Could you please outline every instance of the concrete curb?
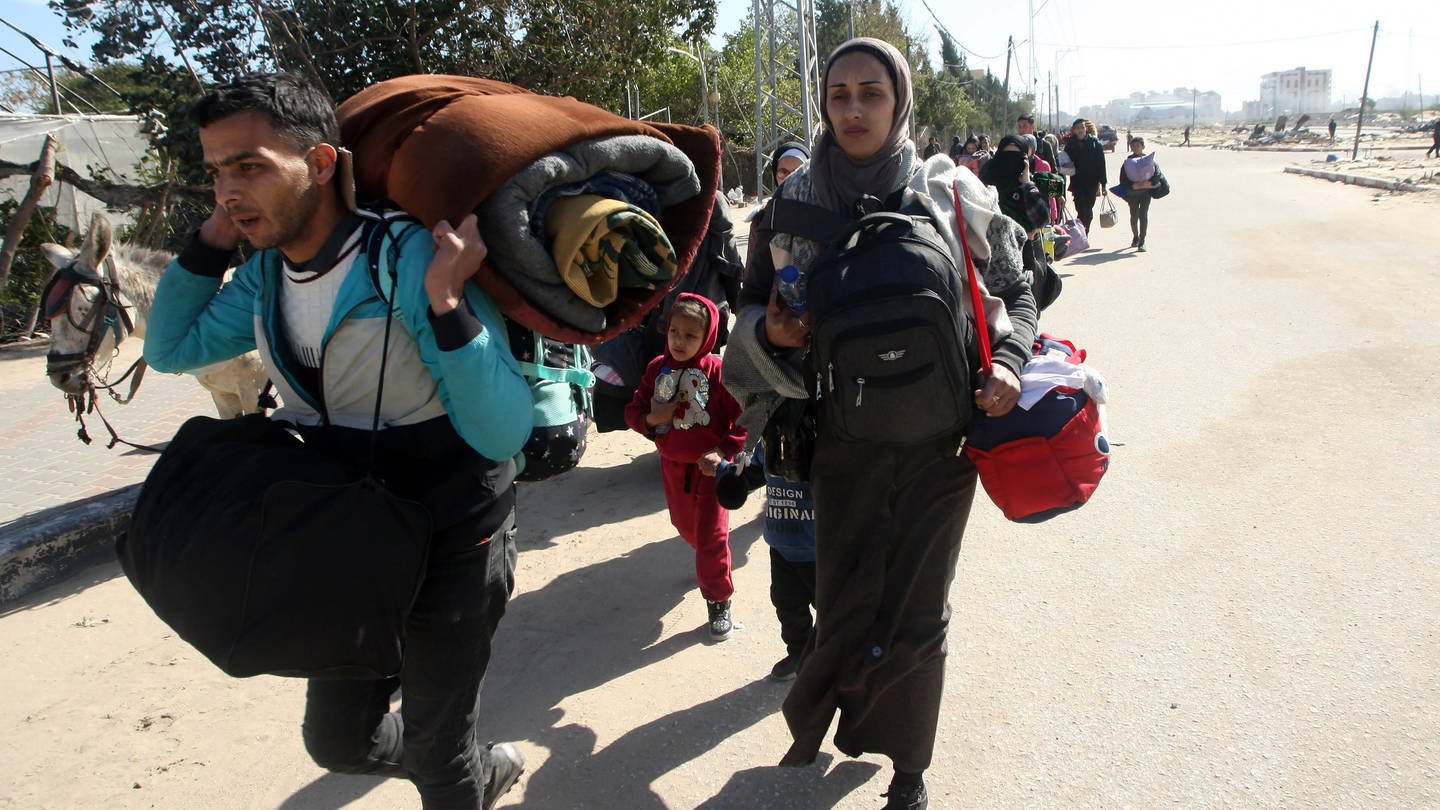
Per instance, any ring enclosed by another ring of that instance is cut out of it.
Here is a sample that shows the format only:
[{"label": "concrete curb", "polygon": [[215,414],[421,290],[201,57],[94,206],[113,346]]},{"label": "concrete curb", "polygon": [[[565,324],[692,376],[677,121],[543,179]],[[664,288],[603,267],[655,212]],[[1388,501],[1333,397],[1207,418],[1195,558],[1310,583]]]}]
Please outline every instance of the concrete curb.
[{"label": "concrete curb", "polygon": [[1352,174],[1305,168],[1293,166],[1286,166],[1284,172],[1291,173],[1354,185],[1389,190],[1414,191],[1440,191],[1440,186],[1413,184],[1402,181],[1388,180]]},{"label": "concrete curb", "polygon": [[114,559],[115,542],[128,525],[140,485],[134,484],[111,492],[41,511],[0,526],[0,606],[7,605],[82,568]]}]

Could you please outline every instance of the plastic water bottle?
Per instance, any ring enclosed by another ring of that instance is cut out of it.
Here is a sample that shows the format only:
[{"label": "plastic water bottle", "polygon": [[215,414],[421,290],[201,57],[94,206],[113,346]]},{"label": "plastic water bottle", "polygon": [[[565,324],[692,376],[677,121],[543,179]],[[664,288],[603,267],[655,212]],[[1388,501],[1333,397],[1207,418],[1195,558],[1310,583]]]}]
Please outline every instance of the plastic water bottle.
[{"label": "plastic water bottle", "polygon": [[[656,379],[654,397],[657,401],[670,402],[675,398],[678,388],[678,377],[669,366],[665,365],[661,369]],[[668,432],[672,426],[670,422],[666,422],[654,427],[654,432],[658,435]]]},{"label": "plastic water bottle", "polygon": [[783,267],[778,273],[779,279],[778,291],[781,299],[797,316],[804,314],[806,307],[806,278],[794,264]]}]

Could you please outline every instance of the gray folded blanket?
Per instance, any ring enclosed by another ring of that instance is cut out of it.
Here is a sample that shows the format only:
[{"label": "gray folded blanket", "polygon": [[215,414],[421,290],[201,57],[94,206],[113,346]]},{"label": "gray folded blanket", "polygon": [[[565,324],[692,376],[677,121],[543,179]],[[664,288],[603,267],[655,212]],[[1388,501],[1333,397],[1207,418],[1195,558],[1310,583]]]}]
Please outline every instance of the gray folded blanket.
[{"label": "gray folded blanket", "polygon": [[581,183],[602,171],[631,175],[650,185],[663,208],[699,195],[701,184],[689,156],[666,141],[638,134],[591,139],[543,156],[513,176],[482,202],[477,211],[479,226],[495,268],[535,307],[555,320],[585,332],[597,333],[606,329],[605,311],[581,299],[563,282],[547,241],[536,235],[532,225],[532,203],[554,187]]}]

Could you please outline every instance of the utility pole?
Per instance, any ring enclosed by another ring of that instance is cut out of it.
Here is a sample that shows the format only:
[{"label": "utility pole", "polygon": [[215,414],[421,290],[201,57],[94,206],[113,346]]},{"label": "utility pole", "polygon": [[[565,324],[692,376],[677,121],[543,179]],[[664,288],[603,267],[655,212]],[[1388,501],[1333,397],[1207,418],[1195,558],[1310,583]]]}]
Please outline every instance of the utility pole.
[{"label": "utility pole", "polygon": [[1198,89],[1193,87],[1192,88],[1192,111],[1191,128],[1193,132],[1196,120],[1196,102],[1198,95]]},{"label": "utility pole", "polygon": [[[1050,71],[1045,71],[1045,107],[1050,107],[1050,130],[1053,131],[1056,126],[1056,108],[1050,106],[1050,95],[1056,85],[1056,76]],[[1043,117],[1040,121],[1044,121]]]},{"label": "utility pole", "polygon": [[1352,153],[1352,161],[1358,158],[1358,152],[1359,138],[1362,130],[1365,113],[1365,105],[1368,98],[1368,86],[1370,80],[1376,41],[1378,37],[1378,20],[1376,20],[1372,36],[1372,42],[1365,80],[1359,107],[1359,114],[1357,118],[1357,126]]},{"label": "utility pole", "polygon": [[[757,198],[763,198],[769,190],[765,183],[764,160],[782,142],[794,140],[811,147],[811,138],[821,120],[821,92],[813,0],[754,0],[755,31],[756,151],[755,184]],[[788,101],[787,96],[799,98],[798,103]]]},{"label": "utility pole", "polygon": [[[1029,20],[1028,37],[1030,53],[1028,72],[1031,82],[1030,92],[1031,102],[1033,106],[1038,86],[1038,66],[1035,53],[1035,38],[1034,21],[1035,15],[1034,0],[1029,0]],[[1013,121],[1006,123],[1013,125]],[[1035,112],[1032,108],[1031,113]]]},{"label": "utility pole", "polygon": [[[1011,60],[1013,53],[1013,36],[1007,37],[1007,49],[1006,54],[1007,58],[1003,88],[1003,102],[1004,116],[1008,118],[1010,109],[1008,89],[1009,85]],[[1000,122],[1003,132],[1004,121]]]}]

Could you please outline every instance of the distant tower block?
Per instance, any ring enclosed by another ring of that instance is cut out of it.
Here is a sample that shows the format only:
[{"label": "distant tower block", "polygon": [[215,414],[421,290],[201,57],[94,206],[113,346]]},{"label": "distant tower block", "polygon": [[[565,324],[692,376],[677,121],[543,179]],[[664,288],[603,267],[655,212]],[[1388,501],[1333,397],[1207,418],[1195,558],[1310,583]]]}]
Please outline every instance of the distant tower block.
[{"label": "distant tower block", "polygon": [[756,72],[756,191],[759,198],[773,192],[765,166],[765,159],[781,144],[788,141],[798,141],[810,147],[813,134],[821,122],[819,100],[820,96],[819,57],[816,48],[814,0],[754,0]]}]

